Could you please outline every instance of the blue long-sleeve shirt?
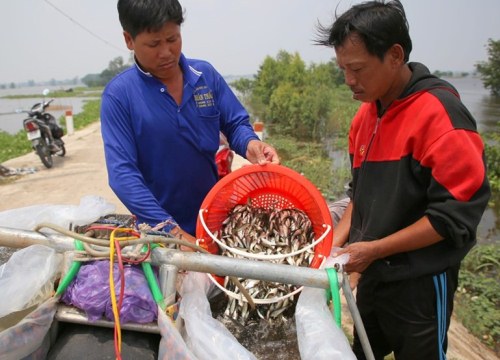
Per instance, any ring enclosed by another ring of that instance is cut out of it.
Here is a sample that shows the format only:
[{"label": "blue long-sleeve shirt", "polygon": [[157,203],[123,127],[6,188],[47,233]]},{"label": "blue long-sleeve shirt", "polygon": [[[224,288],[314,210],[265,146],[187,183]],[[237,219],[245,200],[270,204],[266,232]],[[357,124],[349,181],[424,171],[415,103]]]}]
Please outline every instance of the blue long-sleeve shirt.
[{"label": "blue long-sleeve shirt", "polygon": [[221,75],[207,61],[188,59],[181,55],[180,64],[184,77],[183,99],[179,106],[169,94],[163,83],[136,65],[116,76],[106,87],[102,95],[101,127],[110,187],[131,213],[137,216],[139,222],[154,225],[167,220],[172,221],[194,236],[198,212],[205,197],[218,179],[215,155],[219,145],[219,131],[225,133],[231,148],[237,153],[245,157],[248,141],[258,138],[249,122],[249,116]]}]

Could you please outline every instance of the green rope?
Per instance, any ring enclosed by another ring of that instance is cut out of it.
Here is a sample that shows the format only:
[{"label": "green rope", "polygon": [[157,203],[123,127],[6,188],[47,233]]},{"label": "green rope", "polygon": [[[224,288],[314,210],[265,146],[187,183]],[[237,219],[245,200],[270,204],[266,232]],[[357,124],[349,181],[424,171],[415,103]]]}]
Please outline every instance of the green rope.
[{"label": "green rope", "polygon": [[[161,309],[165,311],[166,307],[165,300],[153,271],[151,264],[146,262],[142,262],[141,265],[143,271],[153,297],[156,303]],[[160,245],[155,244],[151,244],[151,250]],[[143,246],[143,251],[147,251],[147,246]]]},{"label": "green rope", "polygon": [[[60,282],[56,291],[55,296],[59,296],[62,295],[77,274],[81,266],[81,262],[79,261],[73,261],[68,271]],[[75,249],[80,251],[84,251],[85,250],[83,244],[80,240],[74,240]]]},{"label": "green rope", "polygon": [[330,285],[330,289],[326,291],[327,293],[327,301],[333,300],[333,313],[335,321],[339,328],[341,328],[341,305],[339,287],[337,272],[336,268],[326,268],[327,273]]}]

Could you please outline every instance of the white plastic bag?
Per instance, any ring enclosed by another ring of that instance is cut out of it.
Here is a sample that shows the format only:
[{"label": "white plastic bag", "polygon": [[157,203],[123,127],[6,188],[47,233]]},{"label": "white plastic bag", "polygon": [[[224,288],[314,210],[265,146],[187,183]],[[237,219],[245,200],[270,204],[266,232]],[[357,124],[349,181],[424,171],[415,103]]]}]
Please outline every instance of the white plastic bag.
[{"label": "white plastic bag", "polygon": [[16,252],[12,255],[8,262],[0,266],[0,288],[2,292],[2,300],[0,303],[0,318],[5,316],[13,312],[19,311],[43,302],[52,295],[54,288],[54,282],[55,278],[59,273],[59,269],[62,259],[62,255],[58,254],[51,248],[41,245],[33,245]]},{"label": "white plastic bag", "polygon": [[57,301],[55,297],[50,298],[15,325],[1,332],[0,333],[0,360],[15,360],[22,359],[31,355],[30,359],[44,359],[49,348],[49,342],[44,340],[50,328],[57,308]]},{"label": "white plastic bag", "polygon": [[[333,360],[357,360],[344,333],[336,324],[331,311],[329,309],[326,302],[326,294],[324,289],[304,287],[299,297],[297,304],[295,313],[298,343],[302,360],[324,359]],[[348,261],[348,256],[345,254],[335,258],[329,257],[324,264],[322,268],[331,267],[336,263],[343,265]]]},{"label": "white plastic bag", "polygon": [[113,204],[107,202],[104,198],[98,196],[90,195],[82,197],[78,206],[74,205],[36,205],[20,208],[8,210],[0,212],[0,226],[25,230],[31,230],[37,225],[43,222],[47,222],[53,224],[69,229],[69,224],[78,225],[84,225],[92,222],[96,220],[100,217],[114,212],[116,208]]},{"label": "white plastic bag", "polygon": [[1,332],[0,333],[0,349],[2,349],[0,356],[0,360],[15,360],[22,359],[30,355],[32,359],[44,359],[48,351],[49,347],[48,342],[44,340],[52,324],[57,307],[57,299],[52,297],[39,306],[17,324]]},{"label": "white plastic bag", "polygon": [[183,281],[182,287],[180,292],[182,297],[179,314],[184,320],[186,334],[185,339],[188,346],[199,360],[213,360],[256,359],[254,355],[241,345],[237,340],[227,329],[224,325],[212,317],[210,306],[207,295],[210,289],[211,284],[206,273],[189,272]]},{"label": "white plastic bag", "polygon": [[158,324],[162,338],[160,342],[158,360],[196,360],[196,358],[192,352],[188,348],[181,335],[169,317],[158,307]]}]

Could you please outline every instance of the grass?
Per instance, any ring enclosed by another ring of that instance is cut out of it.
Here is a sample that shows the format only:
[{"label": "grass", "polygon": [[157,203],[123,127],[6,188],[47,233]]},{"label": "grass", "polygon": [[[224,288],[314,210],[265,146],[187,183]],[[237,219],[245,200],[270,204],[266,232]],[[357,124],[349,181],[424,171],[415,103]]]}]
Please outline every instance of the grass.
[{"label": "grass", "polygon": [[477,246],[472,249],[463,262],[459,276],[459,286],[455,300],[455,312],[458,318],[468,330],[497,353],[500,354],[500,245],[495,244]]},{"label": "grass", "polygon": [[23,155],[32,151],[31,147],[31,143],[27,140],[26,135],[24,131],[20,131],[14,135],[10,135],[4,131],[0,131],[0,144],[2,144],[0,147],[0,163],[7,160]]}]

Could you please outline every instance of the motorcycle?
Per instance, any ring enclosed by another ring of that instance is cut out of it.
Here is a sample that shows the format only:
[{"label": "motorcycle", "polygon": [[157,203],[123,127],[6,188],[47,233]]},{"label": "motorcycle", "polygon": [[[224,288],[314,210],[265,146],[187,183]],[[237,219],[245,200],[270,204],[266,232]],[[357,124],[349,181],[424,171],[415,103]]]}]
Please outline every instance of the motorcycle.
[{"label": "motorcycle", "polygon": [[54,100],[53,98],[47,101],[45,99],[49,92],[46,88],[43,93],[44,96],[41,102],[33,105],[30,110],[21,110],[18,112],[25,112],[30,116],[23,120],[23,127],[26,132],[28,140],[31,141],[33,149],[40,158],[45,167],[50,168],[53,166],[52,155],[65,156],[66,152],[64,141],[62,139],[64,132],[62,128],[58,125],[56,118],[45,110]]}]

